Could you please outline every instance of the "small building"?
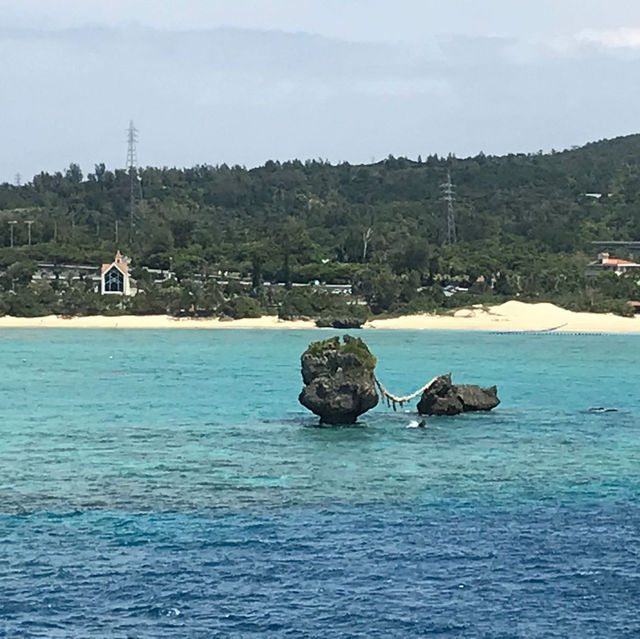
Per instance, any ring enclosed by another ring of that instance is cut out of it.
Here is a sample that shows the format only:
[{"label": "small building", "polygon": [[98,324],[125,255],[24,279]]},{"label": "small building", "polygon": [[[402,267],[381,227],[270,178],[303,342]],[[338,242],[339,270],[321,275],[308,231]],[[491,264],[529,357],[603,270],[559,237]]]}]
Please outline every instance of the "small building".
[{"label": "small building", "polygon": [[619,275],[620,274],[636,269],[640,269],[640,264],[633,261],[611,256],[608,252],[602,252],[598,254],[596,261],[589,263],[587,271],[587,274],[592,275],[604,271],[611,271]]},{"label": "small building", "polygon": [[131,287],[131,280],[129,272],[129,260],[121,255],[120,251],[116,251],[114,259],[111,263],[102,264],[100,272],[100,292],[102,295],[109,294],[115,294],[128,296],[132,294]]}]

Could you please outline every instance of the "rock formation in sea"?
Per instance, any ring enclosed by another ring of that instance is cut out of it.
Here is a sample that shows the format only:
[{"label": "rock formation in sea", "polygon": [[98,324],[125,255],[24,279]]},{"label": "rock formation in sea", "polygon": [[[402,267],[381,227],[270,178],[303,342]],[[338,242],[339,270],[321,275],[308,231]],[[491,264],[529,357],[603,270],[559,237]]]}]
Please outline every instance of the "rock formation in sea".
[{"label": "rock formation in sea", "polygon": [[316,319],[316,326],[320,328],[349,329],[360,329],[364,322],[363,320],[355,317],[347,316],[342,317],[323,317]]},{"label": "rock formation in sea", "polygon": [[376,359],[362,340],[345,334],[342,344],[339,337],[311,343],[301,357],[302,373],[304,387],[299,396],[300,403],[320,417],[321,424],[353,424],[359,416],[375,406],[378,402],[373,372],[376,364]]},{"label": "rock formation in sea", "polygon": [[463,412],[478,411],[487,411],[496,407],[500,402],[497,396],[497,386],[483,388],[477,385],[462,384],[458,385],[452,383],[450,374],[438,376],[423,392],[417,407],[419,413],[426,415],[456,415]]}]

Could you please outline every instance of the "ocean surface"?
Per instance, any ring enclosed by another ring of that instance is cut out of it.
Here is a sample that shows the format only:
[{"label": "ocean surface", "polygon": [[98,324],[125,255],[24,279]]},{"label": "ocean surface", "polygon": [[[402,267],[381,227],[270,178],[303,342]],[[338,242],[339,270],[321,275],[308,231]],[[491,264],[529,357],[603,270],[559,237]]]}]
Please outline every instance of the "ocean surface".
[{"label": "ocean surface", "polygon": [[[361,333],[378,359],[377,375],[393,393],[408,393],[439,373],[453,371],[454,381],[498,385],[502,404],[492,413],[428,419],[426,429],[406,429],[416,414],[377,406],[354,427],[316,428],[316,419],[296,402],[301,386],[299,357],[309,341],[329,336],[331,331],[13,329],[0,332],[0,637],[14,638],[405,637],[530,637],[623,638],[640,636],[640,336],[494,335],[482,333],[372,330]],[[616,412],[588,412],[596,406],[617,408]]]}]

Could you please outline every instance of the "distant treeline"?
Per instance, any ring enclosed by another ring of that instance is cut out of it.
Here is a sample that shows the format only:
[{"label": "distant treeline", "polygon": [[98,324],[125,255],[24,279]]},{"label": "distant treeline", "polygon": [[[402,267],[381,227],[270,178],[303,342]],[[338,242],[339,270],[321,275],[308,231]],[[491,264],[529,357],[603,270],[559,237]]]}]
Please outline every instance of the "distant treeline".
[{"label": "distant treeline", "polygon": [[[453,283],[471,290],[467,295],[454,295],[457,304],[513,297],[556,301],[572,308],[626,312],[625,301],[638,296],[632,277],[584,276],[591,241],[603,239],[640,239],[640,136],[634,135],[560,152],[495,157],[482,155],[466,159],[431,156],[414,160],[392,157],[371,165],[330,164],[322,161],[268,162],[260,168],[197,166],[189,169],[143,168],[134,175],[135,210],[131,217],[131,176],[124,170],[110,171],[101,163],[85,176],[75,163],[62,173],[40,173],[25,185],[0,184],[0,290],[0,312],[21,312],[15,296],[34,295],[34,308],[61,309],[62,290],[72,285],[60,282],[54,294],[23,290],[53,285],[31,284],[27,275],[34,262],[95,263],[110,260],[117,247],[132,257],[140,280],[141,299],[116,304],[116,312],[142,305],[144,295],[154,300],[152,307],[188,311],[203,304],[214,313],[241,297],[253,313],[283,308],[283,299],[265,300],[263,281],[351,283],[373,313],[391,313],[439,308],[454,304],[443,296],[442,285]],[[207,302],[176,300],[176,293],[203,289],[198,276],[230,269],[252,279],[251,289],[217,291]],[[458,243],[446,246],[445,209],[441,187],[449,170],[454,184]],[[141,266],[172,270],[176,278],[160,287],[142,274]],[[21,277],[6,276],[11,269],[22,273]],[[31,246],[26,222],[31,220]],[[173,289],[170,301],[164,289]]]}]

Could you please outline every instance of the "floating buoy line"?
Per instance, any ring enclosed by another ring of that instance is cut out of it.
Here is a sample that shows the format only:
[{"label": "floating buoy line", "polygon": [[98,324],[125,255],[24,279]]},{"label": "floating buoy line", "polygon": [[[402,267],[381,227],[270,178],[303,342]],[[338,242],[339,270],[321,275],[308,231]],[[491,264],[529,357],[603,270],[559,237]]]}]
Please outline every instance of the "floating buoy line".
[{"label": "floating buoy line", "polygon": [[565,323],[560,325],[548,328],[543,329],[523,330],[514,330],[496,331],[492,331],[492,334],[497,335],[537,335],[548,334],[553,333],[567,326],[567,323]]}]

